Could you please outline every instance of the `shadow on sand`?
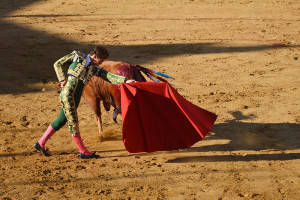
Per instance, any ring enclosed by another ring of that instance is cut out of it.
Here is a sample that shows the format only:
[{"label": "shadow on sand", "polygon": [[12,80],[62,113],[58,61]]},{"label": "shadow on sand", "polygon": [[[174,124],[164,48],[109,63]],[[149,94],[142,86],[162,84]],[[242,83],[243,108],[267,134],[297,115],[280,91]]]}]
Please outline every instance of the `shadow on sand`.
[{"label": "shadow on sand", "polygon": [[[224,123],[216,124],[213,128],[212,132],[216,134],[212,135],[208,135],[204,140],[223,140],[230,141],[226,144],[215,145],[196,147],[192,147],[181,152],[202,152],[227,151],[231,153],[231,155],[223,155],[205,156],[207,155],[200,156],[182,157],[167,161],[176,163],[185,162],[207,162],[230,161],[249,161],[272,160],[287,160],[300,159],[300,153],[286,153],[287,150],[299,150],[300,146],[299,142],[300,136],[300,124],[292,123],[250,123],[240,121],[242,120],[247,120],[257,117],[254,115],[243,115],[243,113],[239,111],[234,111],[230,113],[234,116],[234,120],[229,120]],[[234,153],[234,151],[257,151],[257,154],[243,154],[241,155]]]},{"label": "shadow on sand", "polygon": [[[15,18],[20,17],[9,13],[26,6],[38,2],[37,0],[27,0],[25,1],[4,1],[0,7],[2,13],[0,23],[1,28],[0,35],[1,44],[0,48],[1,54],[0,62],[1,62],[0,68],[2,77],[0,80],[0,94],[13,94],[33,92],[38,92],[40,91],[31,86],[36,83],[46,83],[50,81],[58,81],[53,68],[54,62],[63,56],[75,50],[79,50],[88,53],[92,49],[94,45],[89,45],[78,42],[68,41],[47,33],[29,29],[17,24],[9,22],[6,17]],[[178,44],[160,44],[138,45],[113,45],[107,46],[111,54],[110,60],[119,60],[126,61],[133,64],[142,64],[152,63],[159,58],[185,54],[202,54],[213,53],[236,52],[242,52],[259,51],[278,48],[287,48],[280,46],[265,45],[253,46],[225,47],[207,43]],[[42,17],[54,17],[57,15],[42,15]],[[35,16],[30,15],[26,17],[39,17],[39,15]]]}]

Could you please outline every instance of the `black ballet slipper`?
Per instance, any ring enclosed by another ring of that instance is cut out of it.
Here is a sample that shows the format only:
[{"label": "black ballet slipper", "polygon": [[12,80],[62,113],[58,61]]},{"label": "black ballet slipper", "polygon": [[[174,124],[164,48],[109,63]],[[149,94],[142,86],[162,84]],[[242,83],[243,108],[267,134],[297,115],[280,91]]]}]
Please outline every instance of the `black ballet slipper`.
[{"label": "black ballet slipper", "polygon": [[43,149],[37,141],[34,145],[33,145],[36,150],[40,151],[43,155],[48,157],[49,156],[51,155],[46,151],[48,150]]}]

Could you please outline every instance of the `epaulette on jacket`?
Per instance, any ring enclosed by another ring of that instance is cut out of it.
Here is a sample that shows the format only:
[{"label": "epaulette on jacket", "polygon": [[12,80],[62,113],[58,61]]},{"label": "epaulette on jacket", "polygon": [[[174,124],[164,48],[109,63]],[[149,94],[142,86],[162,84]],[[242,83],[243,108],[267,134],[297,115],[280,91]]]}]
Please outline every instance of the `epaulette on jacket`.
[{"label": "epaulette on jacket", "polygon": [[79,51],[75,51],[75,49],[72,53],[76,54],[75,55],[73,59],[73,63],[74,62],[78,59],[78,57],[82,59],[85,59],[86,56],[87,55]]}]

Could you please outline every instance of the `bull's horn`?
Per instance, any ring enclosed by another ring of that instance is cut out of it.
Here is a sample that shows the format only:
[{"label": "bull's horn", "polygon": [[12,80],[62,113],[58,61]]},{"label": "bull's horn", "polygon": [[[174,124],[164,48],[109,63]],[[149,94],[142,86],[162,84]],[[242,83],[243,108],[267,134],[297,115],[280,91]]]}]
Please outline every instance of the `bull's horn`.
[{"label": "bull's horn", "polygon": [[114,122],[117,123],[117,120],[116,119],[119,112],[120,114],[121,106],[118,107],[114,110],[113,117]]}]

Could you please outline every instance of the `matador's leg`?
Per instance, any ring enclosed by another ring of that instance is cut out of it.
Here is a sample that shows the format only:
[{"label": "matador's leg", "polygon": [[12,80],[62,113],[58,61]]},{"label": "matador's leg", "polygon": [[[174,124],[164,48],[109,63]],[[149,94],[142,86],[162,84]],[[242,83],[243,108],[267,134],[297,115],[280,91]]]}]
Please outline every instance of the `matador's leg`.
[{"label": "matador's leg", "polygon": [[60,98],[61,96],[61,101],[63,105],[64,112],[68,122],[70,132],[76,144],[80,151],[80,158],[96,158],[97,156],[91,152],[87,150],[82,141],[79,129],[79,125],[77,113],[77,107],[79,103],[81,95],[83,88],[81,80],[77,78],[71,76],[68,78],[68,82],[61,93]]},{"label": "matador's leg", "polygon": [[79,126],[78,121],[77,110],[75,104],[75,96],[74,98],[75,93],[78,83],[79,79],[71,76],[68,77],[68,81],[67,83],[61,92],[60,96],[61,102],[62,103],[65,116],[67,119],[70,132],[72,135],[73,136],[74,136],[79,133]]}]

